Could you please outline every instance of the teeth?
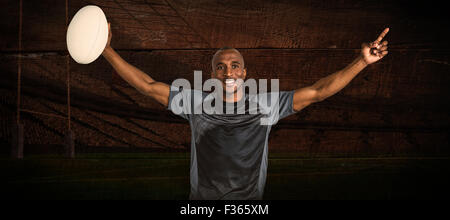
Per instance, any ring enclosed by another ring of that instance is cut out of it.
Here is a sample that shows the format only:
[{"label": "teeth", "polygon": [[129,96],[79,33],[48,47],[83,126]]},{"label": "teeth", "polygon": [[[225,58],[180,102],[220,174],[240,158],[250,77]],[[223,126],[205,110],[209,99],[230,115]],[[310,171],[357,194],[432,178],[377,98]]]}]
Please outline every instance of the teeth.
[{"label": "teeth", "polygon": [[233,79],[226,79],[225,82],[227,84],[231,84],[235,82],[235,80]]}]

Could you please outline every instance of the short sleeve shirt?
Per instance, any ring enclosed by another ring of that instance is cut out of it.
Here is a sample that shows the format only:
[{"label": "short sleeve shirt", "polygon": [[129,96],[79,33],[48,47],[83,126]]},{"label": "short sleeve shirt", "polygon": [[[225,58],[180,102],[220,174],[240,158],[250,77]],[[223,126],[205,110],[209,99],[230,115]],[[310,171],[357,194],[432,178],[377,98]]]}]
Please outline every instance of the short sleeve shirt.
[{"label": "short sleeve shirt", "polygon": [[268,139],[272,124],[276,124],[279,120],[295,113],[293,109],[293,97],[294,91],[287,91],[273,92],[253,95],[245,94],[241,103],[229,103],[221,101],[223,113],[209,111],[205,106],[216,106],[216,100],[212,94],[197,90],[182,90],[171,86],[168,108],[172,112],[189,121],[191,132],[191,148],[190,181],[191,186],[190,199],[197,200],[239,200],[246,199],[255,200],[262,199],[267,174],[268,156]]}]

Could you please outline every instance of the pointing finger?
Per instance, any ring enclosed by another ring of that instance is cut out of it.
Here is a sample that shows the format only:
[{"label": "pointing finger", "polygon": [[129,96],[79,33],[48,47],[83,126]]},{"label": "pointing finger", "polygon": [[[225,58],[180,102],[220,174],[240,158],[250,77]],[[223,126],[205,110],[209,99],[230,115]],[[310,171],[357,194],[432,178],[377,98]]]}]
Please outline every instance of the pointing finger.
[{"label": "pointing finger", "polygon": [[389,28],[385,28],[384,30],[378,37],[374,42],[376,43],[380,43],[381,41],[389,31]]}]

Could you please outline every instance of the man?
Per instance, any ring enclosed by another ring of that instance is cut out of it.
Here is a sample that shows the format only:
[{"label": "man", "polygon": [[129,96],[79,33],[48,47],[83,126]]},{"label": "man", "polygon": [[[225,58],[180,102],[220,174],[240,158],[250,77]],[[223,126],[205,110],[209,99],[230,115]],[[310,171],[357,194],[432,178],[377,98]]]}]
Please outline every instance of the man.
[{"label": "man", "polygon": [[[234,109],[233,114],[207,114],[203,112],[196,114],[190,111],[200,106],[208,100],[208,93],[186,89],[180,90],[161,82],[156,81],[145,73],[123,60],[110,46],[111,30],[109,32],[108,42],[103,55],[122,78],[142,93],[151,97],[189,121],[191,128],[191,159],[190,180],[191,186],[190,199],[262,199],[266,179],[268,151],[268,137],[271,126],[281,119],[297,112],[311,104],[326,99],[342,89],[361,71],[368,65],[378,61],[387,54],[387,41],[380,42],[390,29],[386,28],[375,41],[369,44],[362,44],[361,54],[351,63],[341,70],[321,79],[312,85],[292,91],[282,91],[277,94],[278,105],[265,106],[260,103],[260,99],[247,95],[239,82],[245,80],[247,72],[243,58],[238,50],[226,47],[217,51],[213,57],[211,78],[218,79],[222,84],[223,92],[222,107]],[[262,108],[265,113],[249,114],[254,103],[258,108]],[[200,104],[193,102],[192,95],[200,94],[201,98]],[[266,116],[270,123],[262,124],[259,120]],[[243,107],[235,104],[242,101],[248,103]],[[242,110],[245,114],[235,114],[237,110]],[[183,105],[177,105],[181,100]]]}]

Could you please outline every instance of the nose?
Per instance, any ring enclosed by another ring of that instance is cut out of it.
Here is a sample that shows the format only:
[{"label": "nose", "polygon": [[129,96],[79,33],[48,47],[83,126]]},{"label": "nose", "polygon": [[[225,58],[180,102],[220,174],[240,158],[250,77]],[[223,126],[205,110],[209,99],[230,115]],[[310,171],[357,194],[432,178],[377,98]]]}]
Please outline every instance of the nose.
[{"label": "nose", "polygon": [[227,67],[225,72],[225,76],[227,77],[231,77],[232,75],[231,68],[229,68]]}]

